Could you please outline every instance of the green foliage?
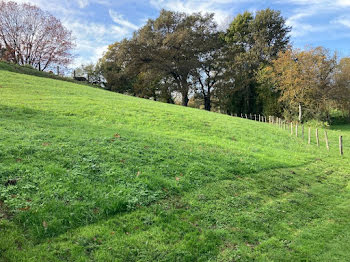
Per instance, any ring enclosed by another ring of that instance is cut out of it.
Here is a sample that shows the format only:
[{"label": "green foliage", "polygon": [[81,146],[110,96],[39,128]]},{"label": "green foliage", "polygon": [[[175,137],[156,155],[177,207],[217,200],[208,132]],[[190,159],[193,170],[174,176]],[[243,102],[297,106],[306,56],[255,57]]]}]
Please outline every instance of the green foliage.
[{"label": "green foliage", "polygon": [[122,64],[130,60],[129,55],[134,53],[128,51],[128,40],[123,40],[123,41],[115,43],[109,46],[107,51],[103,57],[99,60],[98,65],[100,69],[101,73],[106,80],[106,89],[116,92],[123,93],[135,94],[133,88],[133,84],[137,78],[137,75],[140,73],[138,67],[129,67],[123,68]]},{"label": "green foliage", "polygon": [[349,118],[350,112],[350,57],[345,57],[340,60],[335,69],[334,81],[335,83],[335,90],[332,94],[332,99],[336,103],[332,106],[335,108],[342,111],[343,115],[346,114]]},{"label": "green foliage", "polygon": [[[277,108],[271,108],[271,100],[273,97],[271,93],[266,97],[262,97],[257,90],[258,84],[257,73],[260,68],[271,63],[273,59],[277,56],[278,52],[285,50],[289,42],[289,38],[288,34],[292,28],[286,26],[285,19],[281,16],[280,12],[269,9],[260,10],[254,15],[249,12],[237,15],[227,30],[225,36],[225,40],[229,49],[226,60],[228,64],[226,70],[228,85],[231,86],[222,93],[230,98],[226,102],[226,108],[231,113],[248,113],[279,110]],[[264,106],[266,108],[262,108],[261,101]]]},{"label": "green foliage", "polygon": [[77,68],[73,70],[73,77],[85,77],[87,80],[87,82],[91,83],[102,86],[100,85],[104,84],[102,80],[102,76],[99,63],[95,64],[93,63],[89,63],[91,64],[84,65],[84,64]]},{"label": "green foliage", "polygon": [[[274,126],[214,113],[135,98],[75,84],[13,73],[1,70],[0,75],[0,216],[0,260],[7,261],[250,261],[315,261],[346,260],[349,256],[350,225],[349,156],[339,158],[336,143],[340,133],[344,134],[344,141],[350,141],[350,131],[329,130],[331,152],[317,148],[313,138],[312,146]],[[350,152],[349,142],[345,142],[344,152]]]},{"label": "green foliage", "polygon": [[226,33],[225,37],[225,41],[228,43],[233,44],[233,47],[238,49],[241,53],[245,51],[245,47],[248,47],[250,43],[251,44],[252,44],[252,40],[250,36],[251,32],[251,23],[254,19],[253,14],[247,11],[242,14],[238,14],[234,19],[230,25]]},{"label": "green foliage", "polygon": [[278,100],[280,96],[279,92],[276,88],[275,84],[272,80],[271,72],[268,67],[263,67],[258,70],[257,76],[257,80],[258,86],[257,90],[258,96],[258,101],[261,105],[263,114],[269,116],[276,116],[281,117],[282,113],[282,109],[281,105]]},{"label": "green foliage", "polygon": [[[206,109],[210,111],[210,104],[211,92],[217,80],[217,76],[222,70],[222,63],[218,63],[222,42],[217,31],[217,26],[213,18],[213,14],[204,14],[196,13],[189,15],[185,13],[162,10],[157,20],[149,19],[145,25],[133,35],[132,39],[125,39],[110,46],[108,51],[100,61],[102,72],[107,81],[108,89],[122,93],[130,93],[136,96],[159,98],[173,103],[171,95],[173,90],[182,95],[182,105],[187,106],[189,98],[190,91],[197,91],[197,86],[206,99]],[[201,85],[197,84],[199,80]]]},{"label": "green foliage", "polygon": [[195,94],[194,98],[204,102],[204,109],[211,111],[214,103],[214,110],[230,114],[243,112],[248,113],[267,111],[278,111],[278,107],[274,106],[272,100],[276,98],[271,94],[267,97],[258,95],[256,74],[259,68],[270,63],[277,55],[279,51],[285,50],[289,41],[289,34],[290,30],[280,12],[268,9],[258,11],[255,15],[249,12],[237,15],[226,32],[219,32],[212,14],[206,14],[194,13],[190,15],[185,13],[162,10],[156,19],[149,19],[146,25],[136,32],[131,39],[125,39],[110,45],[108,51],[99,62],[102,73],[107,82],[107,89],[136,96],[171,102],[173,91],[181,95],[182,105],[187,106],[190,94]]},{"label": "green foliage", "polygon": [[332,110],[330,114],[331,114],[331,121],[332,125],[348,124],[350,121],[350,117],[349,113],[344,110],[335,109],[333,110]]}]

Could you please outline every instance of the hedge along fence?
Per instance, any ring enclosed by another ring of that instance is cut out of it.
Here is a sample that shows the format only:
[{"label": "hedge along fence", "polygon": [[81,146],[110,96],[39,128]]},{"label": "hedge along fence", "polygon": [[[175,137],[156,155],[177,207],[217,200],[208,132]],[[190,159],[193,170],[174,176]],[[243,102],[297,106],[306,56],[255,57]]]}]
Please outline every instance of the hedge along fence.
[{"label": "hedge along fence", "polygon": [[[289,132],[291,136],[295,136],[302,139],[304,141],[306,140],[309,145],[316,144],[319,148],[324,145],[328,152],[332,148],[338,147],[339,153],[342,157],[344,154],[343,135],[338,135],[337,142],[334,138],[335,131],[329,131],[333,134],[330,137],[326,129],[322,130],[318,128],[313,128],[309,126],[305,126],[297,122],[290,121],[290,122],[277,117],[271,116],[267,117],[263,115],[251,114],[241,114],[239,117],[252,120],[260,122],[269,123],[269,124],[278,126],[279,128]],[[235,114],[236,118],[239,115]],[[331,140],[328,138],[332,138]]]}]

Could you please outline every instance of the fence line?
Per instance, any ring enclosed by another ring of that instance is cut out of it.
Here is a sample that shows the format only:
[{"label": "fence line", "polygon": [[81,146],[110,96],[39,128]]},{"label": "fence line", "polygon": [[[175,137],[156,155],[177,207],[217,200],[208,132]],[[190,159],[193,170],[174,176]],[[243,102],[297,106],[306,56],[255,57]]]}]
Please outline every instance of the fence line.
[{"label": "fence line", "polygon": [[[266,116],[258,114],[245,114],[244,116],[242,112],[240,118],[242,118],[249,119],[255,121],[266,123],[273,125],[276,125],[281,129],[287,130],[288,121],[282,119],[274,116]],[[339,152],[342,157],[344,155],[343,148],[343,137],[341,134],[339,137]],[[326,147],[327,151],[330,151],[330,146],[327,132],[325,129],[324,134]],[[320,147],[319,131],[317,127],[315,131],[315,135],[316,143],[317,147]],[[300,127],[298,122],[296,122],[295,125],[295,136],[299,138],[299,127]],[[309,146],[311,143],[311,127],[308,127],[308,134],[307,138]],[[301,137],[303,141],[305,136],[304,131],[304,125],[301,124]],[[291,121],[290,124],[290,132],[291,136],[293,135],[294,131],[293,121]],[[238,117],[237,113],[233,116]]]}]

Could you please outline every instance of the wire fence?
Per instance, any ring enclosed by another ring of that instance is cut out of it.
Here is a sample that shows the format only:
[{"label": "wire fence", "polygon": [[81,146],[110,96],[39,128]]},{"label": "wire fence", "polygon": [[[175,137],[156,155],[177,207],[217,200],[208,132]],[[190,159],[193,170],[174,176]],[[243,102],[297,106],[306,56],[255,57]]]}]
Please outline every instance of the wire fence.
[{"label": "wire fence", "polygon": [[337,144],[339,155],[342,156],[344,155],[343,135],[338,134],[335,142],[334,136],[335,132],[331,133],[334,135],[330,138],[328,132],[326,129],[323,130],[309,126],[305,126],[304,124],[294,121],[288,121],[278,117],[272,116],[266,116],[258,114],[241,114],[239,115],[235,114],[235,117],[239,117],[251,120],[271,124],[269,125],[274,125],[281,129],[289,132],[291,136],[294,136],[303,140],[304,141],[306,140],[308,144],[316,144],[319,148],[324,145],[328,152],[330,150],[332,145]]}]

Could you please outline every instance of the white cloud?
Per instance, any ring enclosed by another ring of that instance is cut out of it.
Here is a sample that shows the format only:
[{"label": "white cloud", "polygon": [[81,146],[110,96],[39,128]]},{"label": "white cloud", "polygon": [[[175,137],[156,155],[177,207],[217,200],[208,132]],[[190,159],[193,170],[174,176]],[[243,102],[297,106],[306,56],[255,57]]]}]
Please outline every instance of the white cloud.
[{"label": "white cloud", "polygon": [[77,38],[76,42],[77,44],[76,51],[79,56],[75,60],[73,66],[77,66],[78,64],[85,63],[96,62],[102,56],[103,52],[107,50],[108,45],[120,40],[126,36],[130,35],[134,31],[127,27],[123,26],[111,25],[84,21],[68,18],[63,20],[63,24],[72,31],[74,36]]},{"label": "white cloud", "polygon": [[273,2],[280,3],[286,3],[298,5],[306,7],[311,7],[315,10],[324,10],[328,11],[333,10],[339,10],[343,8],[350,7],[350,0],[287,0],[285,1],[277,0]]},{"label": "white cloud", "polygon": [[110,9],[109,12],[110,17],[111,17],[114,22],[120,25],[131,29],[136,30],[140,27],[136,25],[135,25],[128,21],[129,20],[124,19],[123,15],[119,14],[116,12]]},{"label": "white cloud", "polygon": [[350,0],[288,0],[288,4],[289,3],[297,5],[290,11],[294,14],[289,17],[286,21],[287,25],[292,26],[291,36],[296,38],[299,37],[303,37],[311,33],[320,32],[330,32],[334,33],[338,29],[335,25],[331,20],[332,15],[340,13],[350,11],[346,9],[350,6]]},{"label": "white cloud", "polygon": [[[164,8],[165,9],[179,12],[192,13],[196,12],[207,13],[215,13],[214,19],[218,23],[219,27],[226,27],[228,19],[232,18],[233,9],[236,3],[240,1],[224,0],[201,0],[203,1],[195,0],[189,0],[185,1],[181,0],[150,0],[150,4],[159,10]],[[232,4],[232,7],[227,8],[223,8],[222,4],[223,6],[228,4]]]},{"label": "white cloud", "polygon": [[314,13],[315,12],[311,10],[307,10],[303,12],[299,12],[294,15],[293,15],[286,20],[287,25],[292,27],[291,36],[296,37],[300,37],[305,35],[311,32],[322,31],[322,28],[317,27],[313,25],[311,25],[302,21],[305,18],[311,17]]},{"label": "white cloud", "polygon": [[87,0],[77,0],[77,2],[80,8],[84,8],[89,5],[89,1]]},{"label": "white cloud", "polygon": [[14,0],[19,3],[30,3],[38,6],[44,10],[49,11],[61,20],[63,25],[71,31],[76,40],[76,47],[74,51],[76,56],[71,66],[75,67],[83,63],[96,62],[103,54],[107,49],[108,45],[120,40],[128,36],[139,27],[129,22],[120,15],[112,11],[114,17],[110,16],[116,24],[103,22],[95,22],[92,20],[93,14],[87,7],[91,4],[99,4],[109,8],[113,2],[113,0],[55,0],[48,1],[44,0]]},{"label": "white cloud", "polygon": [[341,16],[343,17],[339,17],[331,21],[332,24],[339,24],[344,26],[350,28],[350,17]]},{"label": "white cloud", "polygon": [[85,8],[90,5],[90,4],[95,3],[106,6],[111,6],[113,2],[112,0],[75,0],[80,8]]},{"label": "white cloud", "polygon": [[350,0],[337,0],[336,3],[338,6],[343,7],[350,7]]}]

